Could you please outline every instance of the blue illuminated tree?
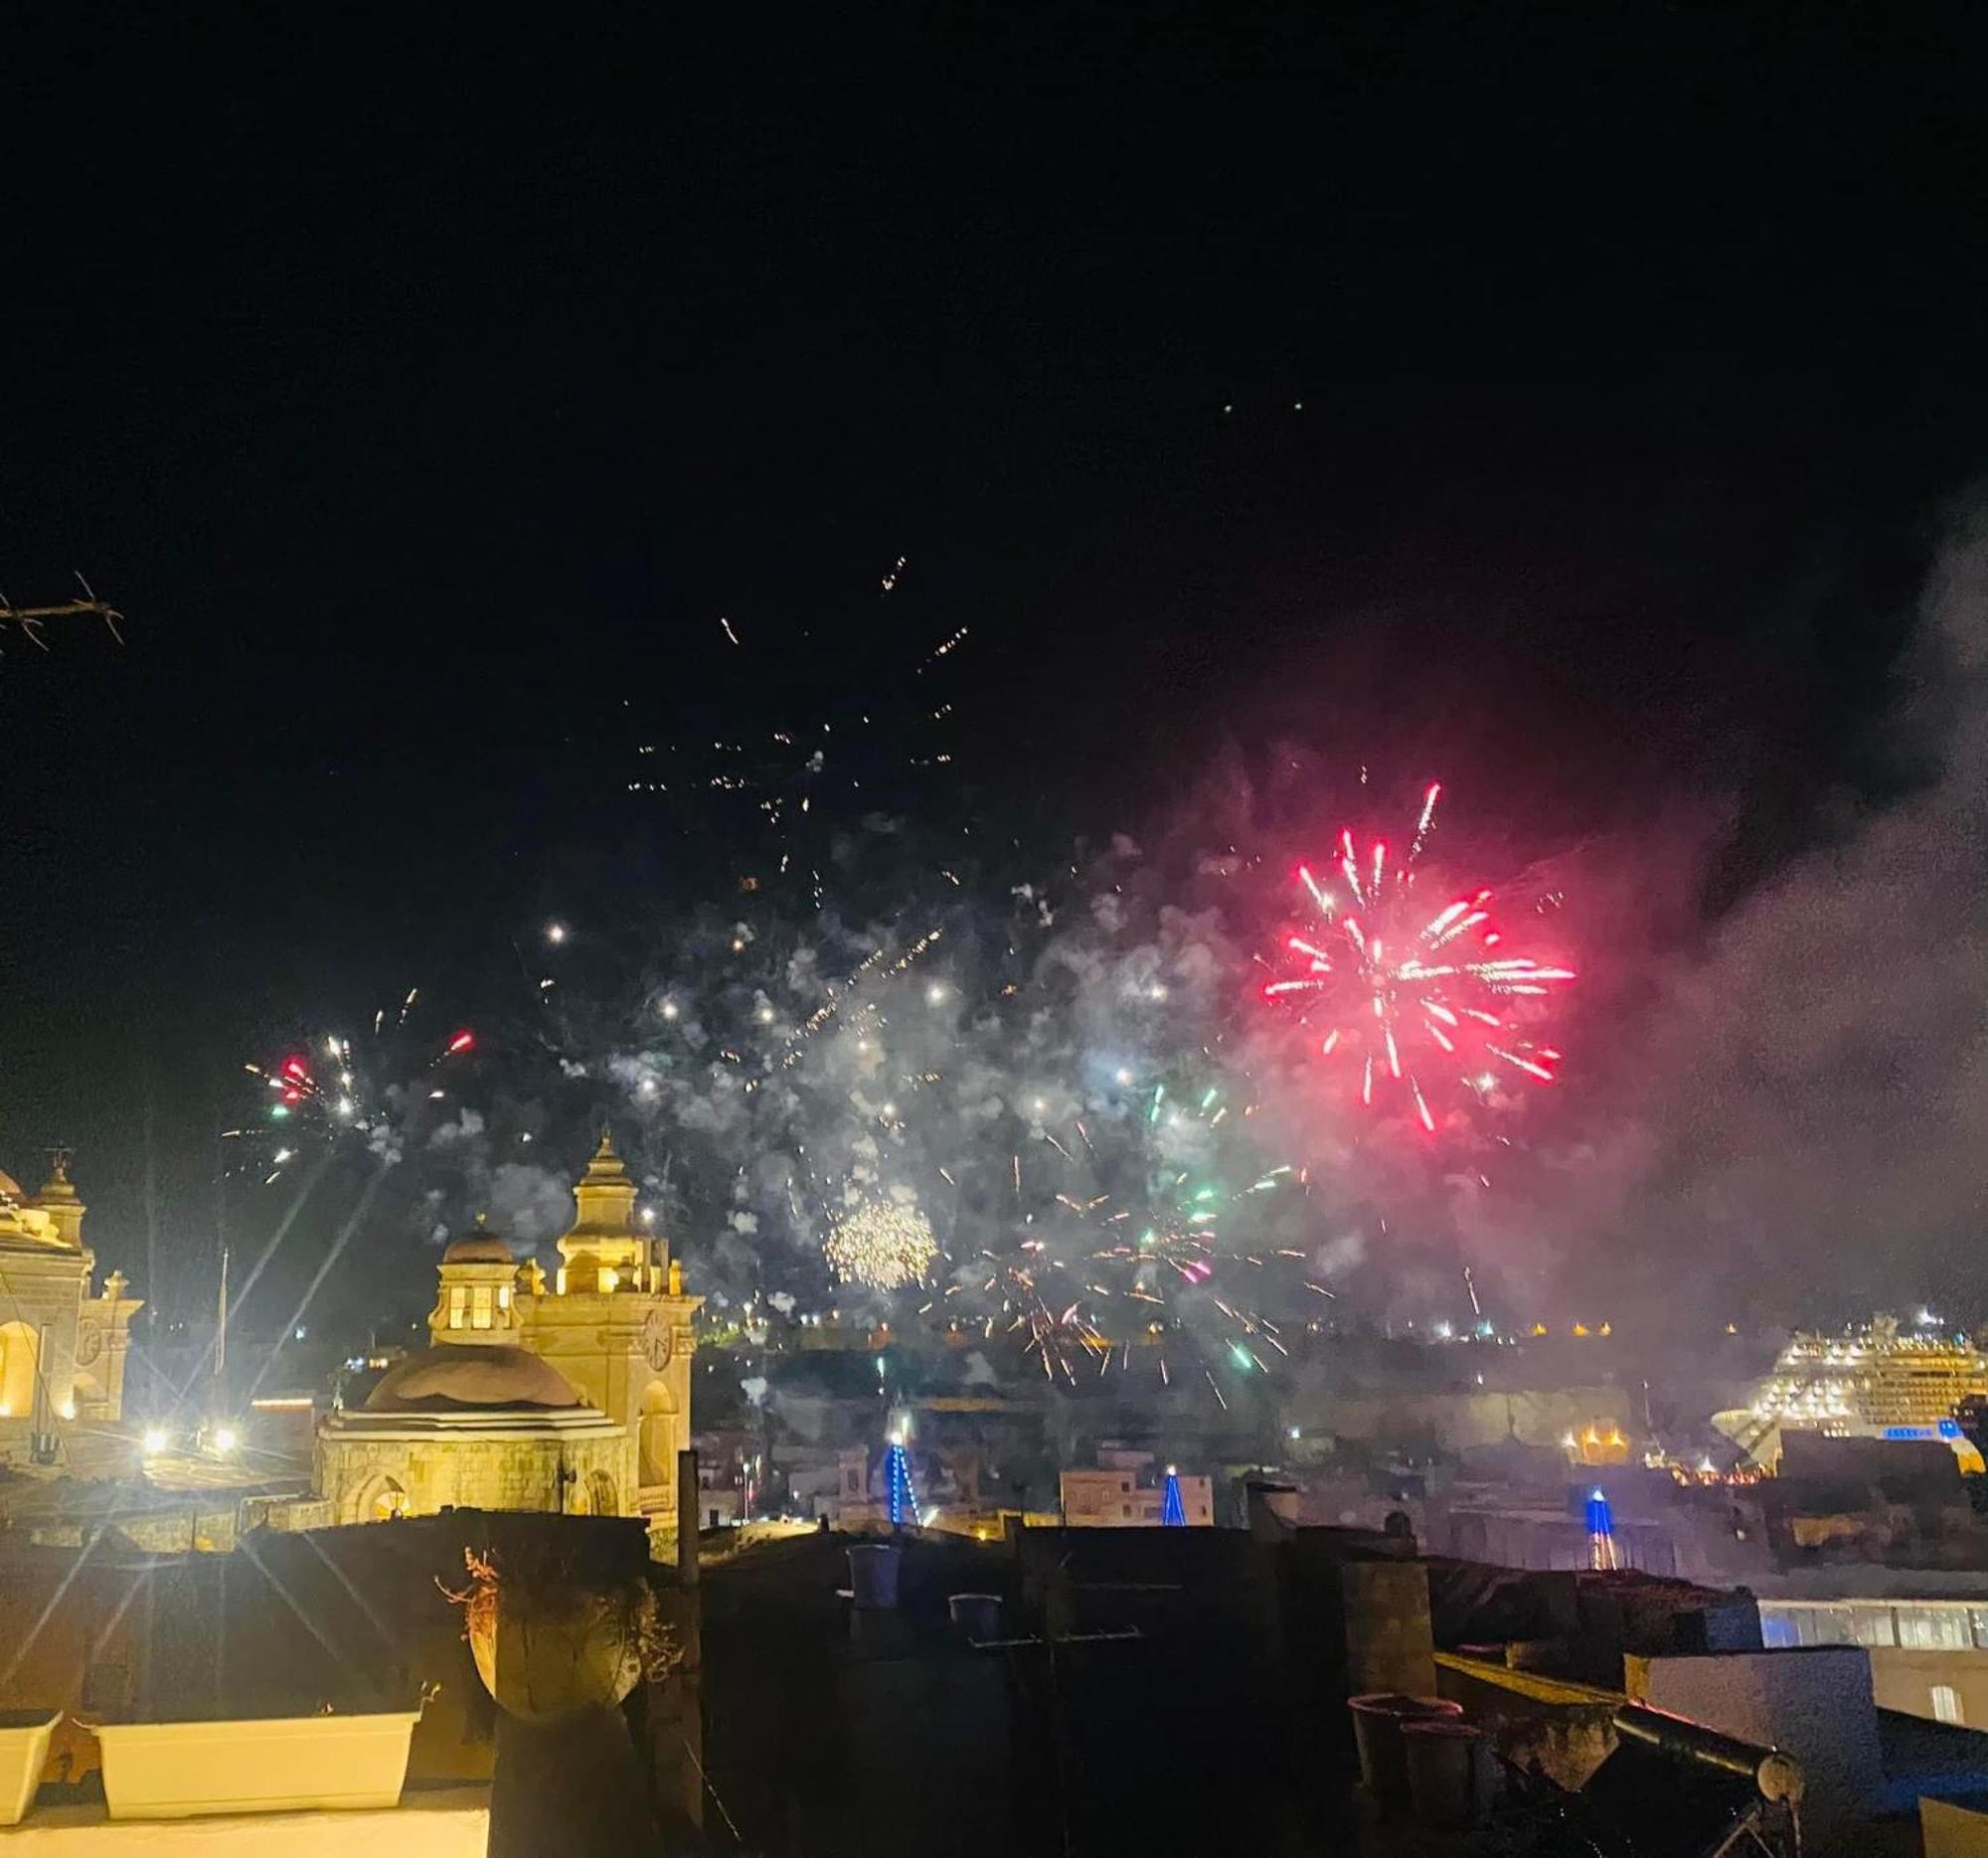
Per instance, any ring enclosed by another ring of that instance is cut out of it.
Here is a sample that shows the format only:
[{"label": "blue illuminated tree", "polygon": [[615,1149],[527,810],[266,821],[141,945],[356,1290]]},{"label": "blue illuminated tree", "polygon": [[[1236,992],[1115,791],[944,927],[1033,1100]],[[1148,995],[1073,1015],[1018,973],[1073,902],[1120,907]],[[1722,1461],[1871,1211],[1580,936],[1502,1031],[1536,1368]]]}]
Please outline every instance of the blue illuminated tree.
[{"label": "blue illuminated tree", "polygon": [[887,1449],[885,1468],[885,1486],[890,1521],[894,1528],[909,1522],[916,1527],[921,1522],[913,1489],[909,1454],[901,1438],[893,1437]]},{"label": "blue illuminated tree", "polygon": [[1174,1466],[1169,1465],[1166,1472],[1161,1513],[1162,1526],[1186,1526],[1186,1518],[1178,1474]]},{"label": "blue illuminated tree", "polygon": [[1590,1566],[1597,1571],[1614,1570],[1620,1566],[1614,1535],[1611,1506],[1606,1495],[1598,1486],[1591,1490],[1586,1502],[1586,1518],[1590,1541]]}]

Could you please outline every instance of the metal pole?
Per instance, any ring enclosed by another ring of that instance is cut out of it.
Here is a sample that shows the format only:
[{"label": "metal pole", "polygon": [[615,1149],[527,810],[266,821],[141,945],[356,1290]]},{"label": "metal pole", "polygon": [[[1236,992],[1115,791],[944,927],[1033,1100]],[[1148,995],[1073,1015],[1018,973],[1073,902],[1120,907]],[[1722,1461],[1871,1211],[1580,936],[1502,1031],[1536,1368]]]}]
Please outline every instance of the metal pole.
[{"label": "metal pole", "polygon": [[217,1325],[214,1354],[214,1378],[218,1388],[224,1379],[226,1367],[226,1336],[228,1313],[229,1249],[227,1227],[225,1150],[222,1145],[224,1139],[217,1122],[216,1137],[216,1221],[220,1258],[218,1288]]},{"label": "metal pole", "polygon": [[224,1242],[221,1253],[218,1293],[218,1310],[217,1331],[214,1356],[214,1377],[218,1387],[225,1393],[226,1356],[226,1343],[229,1314],[229,1249]]}]

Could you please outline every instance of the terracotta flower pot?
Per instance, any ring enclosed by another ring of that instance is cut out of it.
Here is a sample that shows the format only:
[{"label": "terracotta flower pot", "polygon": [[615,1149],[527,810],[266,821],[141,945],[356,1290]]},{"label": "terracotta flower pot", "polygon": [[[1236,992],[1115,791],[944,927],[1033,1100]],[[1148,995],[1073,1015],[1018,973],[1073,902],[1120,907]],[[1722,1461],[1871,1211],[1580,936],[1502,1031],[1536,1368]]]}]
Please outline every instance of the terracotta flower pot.
[{"label": "terracotta flower pot", "polygon": [[1456,1828],[1478,1825],[1488,1807],[1494,1772],[1488,1746],[1481,1731],[1453,1717],[1429,1717],[1403,1721],[1401,1731],[1410,1798],[1417,1817],[1434,1826]]},{"label": "terracotta flower pot", "polygon": [[1402,1731],[1405,1722],[1420,1718],[1461,1716],[1461,1706],[1448,1700],[1408,1696],[1394,1693],[1371,1693],[1349,1698],[1363,1782],[1375,1797],[1392,1801],[1405,1800],[1408,1793],[1408,1774]]}]

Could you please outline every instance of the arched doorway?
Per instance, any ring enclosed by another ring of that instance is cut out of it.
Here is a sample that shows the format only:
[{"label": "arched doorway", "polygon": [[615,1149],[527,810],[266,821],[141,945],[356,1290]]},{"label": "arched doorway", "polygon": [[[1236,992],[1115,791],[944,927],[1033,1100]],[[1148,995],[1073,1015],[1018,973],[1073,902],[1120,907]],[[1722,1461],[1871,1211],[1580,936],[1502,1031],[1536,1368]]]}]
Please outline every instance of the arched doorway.
[{"label": "arched doorway", "polygon": [[643,1392],[638,1432],[638,1479],[643,1487],[672,1484],[676,1475],[676,1403],[666,1382],[659,1378],[648,1383]]},{"label": "arched doorway", "polygon": [[614,1480],[606,1471],[596,1470],[586,1480],[585,1491],[587,1512],[593,1515],[611,1517],[621,1513]]},{"label": "arched doorway", "polygon": [[364,1481],[354,1493],[347,1506],[347,1520],[354,1523],[388,1521],[409,1513],[410,1503],[405,1487],[396,1479],[384,1473],[377,1473]]},{"label": "arched doorway", "polygon": [[39,1367],[39,1333],[31,1324],[17,1320],[0,1325],[0,1415],[20,1419],[33,1415],[36,1383]]}]

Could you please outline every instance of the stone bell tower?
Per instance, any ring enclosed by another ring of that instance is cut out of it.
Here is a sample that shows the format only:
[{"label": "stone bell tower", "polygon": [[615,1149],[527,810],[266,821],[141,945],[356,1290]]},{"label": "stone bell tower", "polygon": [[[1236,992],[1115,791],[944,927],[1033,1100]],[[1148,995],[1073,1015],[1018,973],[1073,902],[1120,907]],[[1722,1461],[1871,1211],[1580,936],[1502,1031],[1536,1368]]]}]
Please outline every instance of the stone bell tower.
[{"label": "stone bell tower", "polygon": [[694,1317],[703,1298],[684,1294],[681,1267],[670,1261],[667,1240],[649,1233],[636,1214],[637,1188],[606,1130],[575,1190],[578,1217],[558,1243],[561,1263],[551,1288],[528,1268],[513,1293],[517,1342],[551,1363],[586,1400],[628,1431],[638,1449],[637,1505],[650,1525],[658,1557],[674,1556],[677,1521],[676,1452],[690,1441]]},{"label": "stone bell tower", "polygon": [[519,1269],[506,1241],[488,1229],[484,1216],[479,1215],[476,1231],[448,1245],[438,1266],[438,1299],[428,1318],[431,1343],[438,1345],[519,1345],[515,1298]]}]

